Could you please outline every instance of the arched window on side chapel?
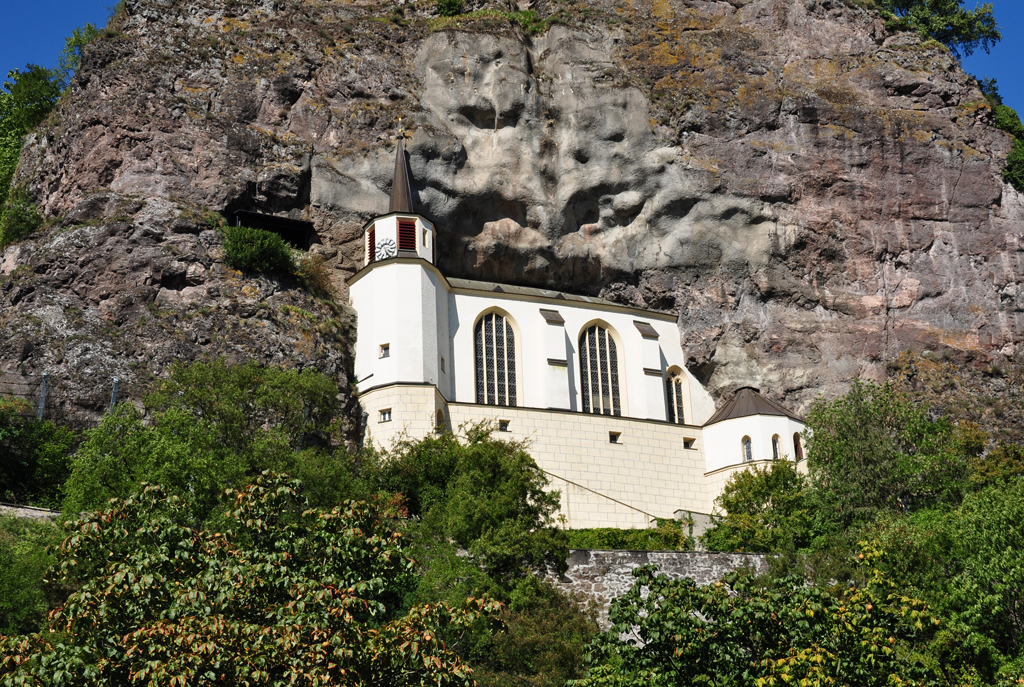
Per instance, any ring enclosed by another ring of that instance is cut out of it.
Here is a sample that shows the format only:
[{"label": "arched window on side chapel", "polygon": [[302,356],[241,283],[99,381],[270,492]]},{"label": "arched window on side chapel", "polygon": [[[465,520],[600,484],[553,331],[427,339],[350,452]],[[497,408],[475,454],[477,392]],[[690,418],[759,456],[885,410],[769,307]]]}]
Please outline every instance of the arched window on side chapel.
[{"label": "arched window on side chapel", "polygon": [[583,412],[608,415],[621,416],[618,371],[617,349],[614,340],[608,331],[600,326],[594,325],[587,328],[579,338],[579,352],[581,376],[581,395]]},{"label": "arched window on side chapel", "polygon": [[752,442],[749,436],[744,436],[741,443],[742,443],[743,457],[744,462],[750,462],[753,460],[752,451]]},{"label": "arched window on side chapel", "polygon": [[474,330],[476,373],[476,398],[478,404],[505,406],[517,406],[517,387],[515,359],[515,336],[511,325],[505,317],[499,313],[488,313],[478,320]]},{"label": "arched window on side chapel", "polygon": [[670,422],[680,424],[685,424],[683,405],[683,377],[678,371],[672,371],[666,379],[666,395],[668,411],[668,418]]}]

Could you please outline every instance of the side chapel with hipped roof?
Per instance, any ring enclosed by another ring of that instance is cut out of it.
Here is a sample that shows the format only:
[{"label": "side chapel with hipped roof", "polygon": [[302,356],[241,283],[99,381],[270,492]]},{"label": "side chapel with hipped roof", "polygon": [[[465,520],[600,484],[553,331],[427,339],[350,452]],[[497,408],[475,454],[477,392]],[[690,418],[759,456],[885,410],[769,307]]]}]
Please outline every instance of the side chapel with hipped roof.
[{"label": "side chapel with hipped roof", "polygon": [[355,367],[358,397],[365,413],[366,439],[386,447],[403,434],[415,440],[439,429],[457,429],[462,423],[486,420],[516,439],[529,439],[531,456],[561,495],[562,513],[569,527],[647,527],[653,518],[673,518],[684,512],[708,514],[728,478],[737,471],[776,460],[803,461],[802,419],[752,388],[741,388],[718,410],[706,389],[687,371],[675,315],[626,307],[606,300],[545,289],[446,277],[436,266],[436,226],[415,211],[403,142],[399,140],[389,212],[371,220],[364,227],[364,267],[349,279],[351,303],[358,314]]}]

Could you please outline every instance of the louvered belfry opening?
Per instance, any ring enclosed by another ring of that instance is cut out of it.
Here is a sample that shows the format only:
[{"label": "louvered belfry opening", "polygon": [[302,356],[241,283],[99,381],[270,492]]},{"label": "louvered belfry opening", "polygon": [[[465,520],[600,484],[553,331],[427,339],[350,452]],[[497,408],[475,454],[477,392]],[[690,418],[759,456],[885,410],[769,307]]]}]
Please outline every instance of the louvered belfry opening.
[{"label": "louvered belfry opening", "polygon": [[398,221],[398,250],[416,251],[416,223],[415,219],[405,218],[400,218]]},{"label": "louvered belfry opening", "polygon": [[586,329],[579,341],[582,398],[583,412],[608,415],[621,416],[616,343],[606,329],[595,325]]},{"label": "louvered belfry opening", "polygon": [[369,264],[375,260],[376,245],[375,234],[375,226],[371,226],[368,231],[367,236],[367,254],[366,263]]},{"label": "louvered belfry opening", "polygon": [[683,408],[683,381],[681,376],[677,373],[673,373],[666,379],[666,390],[668,413],[668,418],[670,422],[680,424],[685,424]]},{"label": "louvered belfry opening", "polygon": [[480,318],[475,327],[476,397],[478,404],[505,406],[517,406],[517,383],[515,361],[515,337],[511,325],[505,317],[498,313],[489,313]]}]

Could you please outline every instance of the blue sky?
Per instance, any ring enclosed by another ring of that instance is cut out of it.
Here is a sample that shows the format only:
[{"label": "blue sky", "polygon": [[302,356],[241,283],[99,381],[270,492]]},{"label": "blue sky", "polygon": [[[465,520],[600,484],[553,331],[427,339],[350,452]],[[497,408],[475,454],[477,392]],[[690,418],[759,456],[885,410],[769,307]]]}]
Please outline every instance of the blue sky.
[{"label": "blue sky", "polygon": [[[55,66],[66,36],[70,35],[73,29],[90,22],[102,27],[110,13],[107,7],[112,6],[117,0],[5,0],[4,20],[0,25],[0,77],[5,77],[9,70],[22,67],[29,62],[49,67]],[[1024,115],[1024,0],[991,0],[1003,34],[1003,40],[992,51],[990,55],[980,52],[964,60],[965,70],[980,77],[996,78],[1005,102]],[[966,0],[965,4],[970,7],[974,5],[973,0]]]}]

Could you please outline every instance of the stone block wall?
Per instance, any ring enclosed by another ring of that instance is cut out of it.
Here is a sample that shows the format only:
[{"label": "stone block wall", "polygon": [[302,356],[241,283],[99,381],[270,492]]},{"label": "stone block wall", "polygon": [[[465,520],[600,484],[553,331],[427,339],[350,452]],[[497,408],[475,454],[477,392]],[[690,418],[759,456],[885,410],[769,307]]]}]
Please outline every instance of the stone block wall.
[{"label": "stone block wall", "polygon": [[560,579],[551,574],[548,578],[564,591],[579,594],[584,600],[597,602],[600,623],[603,628],[609,627],[608,612],[612,600],[628,591],[636,581],[631,572],[637,567],[653,564],[671,579],[692,578],[700,585],[707,585],[717,581],[726,573],[749,567],[761,572],[767,568],[767,556],[759,554],[716,553],[710,552],[572,550],[569,561],[569,569]]},{"label": "stone block wall", "polygon": [[[508,421],[509,437],[531,442],[528,451],[551,481],[551,488],[561,491],[561,513],[568,527],[573,529],[599,527],[648,528],[654,518],[673,518],[678,510],[709,513],[709,500],[704,473],[704,453],[700,428],[654,421],[563,411],[450,403],[449,408],[453,426],[472,420]],[[610,443],[611,432],[619,433],[617,443]],[[685,449],[684,441],[694,439],[693,448]]]},{"label": "stone block wall", "polygon": [[61,514],[57,511],[29,506],[21,506],[10,504],[0,503],[0,517],[12,517],[28,519],[44,519],[55,518]]}]

